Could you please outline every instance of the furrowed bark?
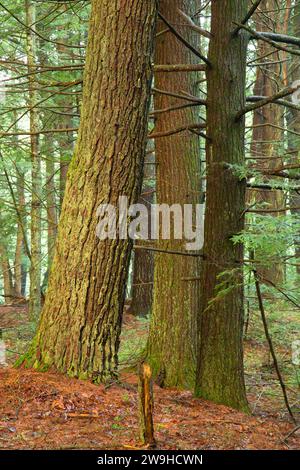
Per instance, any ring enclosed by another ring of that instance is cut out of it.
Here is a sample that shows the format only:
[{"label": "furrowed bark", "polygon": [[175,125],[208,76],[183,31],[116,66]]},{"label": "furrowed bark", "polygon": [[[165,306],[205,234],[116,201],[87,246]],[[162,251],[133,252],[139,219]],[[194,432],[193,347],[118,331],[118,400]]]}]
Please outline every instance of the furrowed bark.
[{"label": "furrowed bark", "polygon": [[[196,390],[195,395],[242,410],[248,409],[244,383],[243,370],[242,332],[243,326],[243,289],[242,272],[236,261],[243,259],[243,247],[233,244],[231,237],[244,228],[245,182],[240,180],[229,168],[228,164],[244,165],[244,122],[243,118],[236,122],[235,117],[245,104],[245,82],[247,39],[242,31],[237,35],[232,34],[234,22],[241,21],[246,15],[248,2],[244,0],[213,0],[211,4],[212,12],[212,38],[210,42],[209,57],[212,67],[207,72],[208,93],[207,98],[207,134],[209,138],[207,142],[207,194],[205,224],[204,258],[200,300],[201,304],[200,326],[201,336],[199,351]],[[217,286],[225,292],[218,296]]]},{"label": "furrowed bark", "polygon": [[51,366],[68,375],[83,378],[92,378],[97,381],[108,379],[117,375],[119,341],[129,260],[132,243],[128,240],[99,240],[96,235],[98,220],[96,213],[100,204],[118,204],[119,196],[128,196],[129,204],[136,202],[141,190],[152,74],[152,52],[157,5],[155,0],[144,2],[137,0],[125,1],[93,0],[86,61],[81,124],[76,149],[69,169],[56,246],[45,302],[37,334],[27,355],[21,359],[28,364],[43,370]]},{"label": "furrowed bark", "polygon": [[[156,247],[163,252],[155,254],[153,306],[148,344],[148,360],[153,370],[153,374],[158,377],[161,386],[193,387],[195,378],[196,356],[196,320],[199,308],[199,283],[185,283],[182,278],[199,276],[199,258],[171,255],[165,253],[164,251],[186,252],[185,240],[176,240],[172,234],[170,240],[159,240]],[[193,107],[156,115],[154,134],[161,135],[170,129],[170,119],[179,127],[186,127],[183,132],[156,138],[155,143],[155,152],[157,167],[157,204],[179,204],[183,210],[184,204],[200,204],[201,193],[200,168],[200,145],[198,136],[187,129],[188,125],[198,121],[198,110]],[[198,61],[197,57],[170,32],[157,37],[155,62],[160,64],[187,63],[194,64]],[[162,0],[159,9],[169,22],[176,24],[178,30],[195,48],[199,46],[200,35],[191,29],[183,26],[179,9],[192,17],[197,10],[198,1],[176,0]],[[175,94],[184,91],[194,96],[197,96],[197,73],[181,72],[174,75],[159,73],[155,74],[155,87]],[[157,110],[182,104],[182,100],[175,97],[156,93],[154,100],[155,109]],[[159,30],[164,29],[165,25],[161,23]]]}]

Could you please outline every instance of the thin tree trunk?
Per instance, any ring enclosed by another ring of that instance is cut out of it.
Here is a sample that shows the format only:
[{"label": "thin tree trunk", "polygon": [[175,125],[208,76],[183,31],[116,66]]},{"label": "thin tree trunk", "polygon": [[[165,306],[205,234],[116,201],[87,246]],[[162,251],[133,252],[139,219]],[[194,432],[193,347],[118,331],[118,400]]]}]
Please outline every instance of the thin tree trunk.
[{"label": "thin tree trunk", "polygon": [[[292,134],[288,133],[289,153],[291,158],[289,163],[299,163],[300,147],[300,137]],[[290,109],[287,118],[287,128],[297,133],[300,133],[300,115],[299,111]],[[293,11],[292,34],[298,37],[300,36],[300,3],[297,3]],[[294,216],[300,217],[300,210],[295,208],[300,208],[300,194],[296,191],[290,191],[290,205],[292,209],[291,212]],[[298,56],[294,55],[291,67],[290,75],[292,83],[300,79],[300,61]],[[300,233],[298,233],[294,241],[297,264],[296,270],[298,275],[300,276]],[[293,175],[293,173],[298,174],[299,170],[290,170],[290,174]]]},{"label": "thin tree trunk", "polygon": [[15,255],[14,269],[15,287],[15,292],[17,297],[23,297],[22,288],[22,273],[25,268],[24,265],[24,259],[25,255],[24,248],[24,234],[23,232],[26,225],[25,206],[24,180],[24,175],[18,168],[17,181],[17,189],[18,197],[19,213],[22,217],[22,221],[18,220],[17,227],[17,235]]},{"label": "thin tree trunk", "polygon": [[29,99],[28,104],[30,108],[29,114],[30,118],[30,132],[33,133],[30,137],[32,173],[32,190],[31,213],[31,254],[30,277],[29,317],[31,321],[37,321],[41,308],[41,164],[39,144],[39,136],[35,134],[38,130],[38,111],[35,107],[38,100],[35,77],[33,73],[36,69],[36,36],[33,31],[35,22],[35,4],[30,0],[25,0],[26,16],[26,24],[31,27],[26,30],[27,40],[27,53],[28,73],[31,74],[28,78],[29,84]]},{"label": "thin tree trunk", "polygon": [[93,0],[92,6],[84,81],[84,87],[81,124],[75,154],[70,165],[55,251],[46,298],[38,331],[30,350],[23,360],[35,367],[47,368],[51,366],[68,375],[84,378],[92,378],[96,381],[109,379],[117,374],[119,343],[126,282],[132,242],[120,239],[100,241],[96,235],[98,205],[107,203],[117,206],[120,196],[127,196],[130,204],[137,201],[141,189],[152,76],[152,52],[157,4],[155,0],[144,2],[139,0],[123,1]]},{"label": "thin tree trunk", "polygon": [[[151,251],[142,250],[134,250],[133,268],[132,285],[131,296],[130,313],[136,316],[146,317],[150,314],[152,306],[153,290],[154,266],[154,257]],[[138,202],[146,206],[150,215],[151,211],[151,205],[154,201],[154,194],[152,186],[148,186],[144,184],[142,192]],[[140,244],[143,242],[136,242],[136,244]],[[151,227],[150,223],[149,219],[149,227]]]},{"label": "thin tree trunk", "polygon": [[[230,237],[244,229],[245,182],[240,180],[229,167],[229,165],[244,165],[244,119],[236,120],[236,114],[245,106],[245,84],[247,40],[243,32],[233,36],[234,23],[240,23],[247,13],[248,0],[212,0],[211,5],[212,13],[211,38],[208,57],[212,65],[207,72],[207,155],[207,192],[203,272],[201,290],[201,311],[200,322],[201,340],[199,349],[196,392],[198,396],[242,410],[248,409],[244,383],[242,335],[243,329],[243,277],[242,268],[239,264],[243,258],[243,249],[241,245],[234,245]],[[224,292],[218,294],[218,288]]]},{"label": "thin tree trunk", "polygon": [[53,259],[54,254],[54,250],[57,233],[57,211],[56,206],[55,187],[55,183],[54,179],[55,175],[55,171],[53,143],[53,136],[50,134],[45,137],[45,147],[46,169],[46,195],[47,217],[47,234],[48,256],[48,271],[50,270]]},{"label": "thin tree trunk", "polygon": [[[148,344],[148,358],[155,376],[160,376],[160,385],[171,386],[193,386],[195,378],[196,350],[196,320],[199,309],[199,282],[185,282],[182,278],[199,276],[199,262],[197,258],[174,256],[161,253],[155,255],[153,306]],[[181,134],[155,139],[155,152],[157,167],[157,178],[156,183],[158,204],[164,203],[169,205],[178,204],[183,208],[184,204],[200,204],[200,148],[199,137],[194,133],[187,131]],[[200,60],[170,32],[165,32],[157,38],[155,60],[156,64],[196,63]],[[160,12],[171,23],[176,25],[176,29],[196,48],[199,44],[199,34],[188,27],[182,25],[183,21],[177,9],[183,10],[190,17],[197,11],[198,2],[183,0],[161,0],[160,5]],[[180,72],[175,74],[157,73],[155,79],[155,88],[177,93],[183,91],[193,95],[197,95],[197,73]],[[191,107],[157,115],[155,122],[155,131],[163,132],[172,127],[172,121],[177,127],[198,121],[198,108]],[[154,109],[158,110],[182,104],[182,100],[161,94],[155,94]],[[186,240],[175,240],[172,234],[170,240],[159,240],[158,249],[185,251]],[[166,29],[165,23],[160,22],[158,32]]]},{"label": "thin tree trunk", "polygon": [[13,277],[9,259],[7,251],[5,246],[1,243],[0,244],[0,259],[3,281],[3,285],[4,297],[5,303],[12,303],[15,297],[15,292],[13,282]]},{"label": "thin tree trunk", "polygon": [[[282,130],[277,127],[282,127],[282,112],[281,107],[274,103],[267,106],[255,110],[253,116],[253,129],[251,150],[253,158],[259,157],[254,167],[260,171],[273,170],[282,166],[282,159],[280,156],[282,148]],[[277,62],[280,58],[277,51],[271,46],[263,41],[258,42],[258,57],[268,57],[268,61],[275,63],[261,67],[257,67],[256,81],[254,89],[254,95],[267,96],[272,96],[282,88],[281,79],[281,64]],[[258,204],[265,203],[269,209],[284,208],[284,195],[282,191],[278,190],[251,190],[251,202],[253,205],[253,200]],[[266,24],[272,32],[276,23],[275,15],[278,1],[274,0],[264,0],[260,6],[263,11],[268,11],[267,16],[256,13],[256,30],[261,31],[266,29]],[[263,279],[269,280],[277,285],[283,282],[284,276],[284,265],[279,259],[270,267],[262,264],[257,267],[259,273]],[[263,258],[264,254],[257,252],[256,258]],[[274,212],[273,216],[275,217],[283,214]]]}]

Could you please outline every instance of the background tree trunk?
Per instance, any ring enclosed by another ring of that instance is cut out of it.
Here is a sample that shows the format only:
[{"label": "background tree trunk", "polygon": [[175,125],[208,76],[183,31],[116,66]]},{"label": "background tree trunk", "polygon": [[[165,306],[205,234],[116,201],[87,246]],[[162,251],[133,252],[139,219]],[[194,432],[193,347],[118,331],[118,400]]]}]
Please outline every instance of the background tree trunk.
[{"label": "background tree trunk", "polygon": [[[276,104],[273,103],[269,105],[255,110],[253,116],[253,129],[251,151],[253,157],[256,161],[255,168],[263,172],[270,171],[282,166],[283,162],[281,156],[283,150],[282,146],[283,140],[282,130],[278,128],[283,126],[282,108]],[[257,67],[256,80],[254,91],[254,95],[259,96],[271,96],[278,92],[282,87],[280,56],[279,52],[272,46],[263,41],[258,41],[258,57],[267,57],[266,61],[270,63],[261,67]],[[256,31],[281,31],[280,23],[276,17],[278,2],[275,0],[265,0],[260,4],[260,8],[268,14],[256,14]],[[259,204],[263,203],[267,204],[267,209],[281,209],[285,204],[283,191],[279,190],[251,190],[251,205],[254,201]],[[264,283],[269,280],[277,285],[282,283],[284,279],[284,265],[279,259],[271,267],[262,265],[256,267]],[[263,253],[257,252],[255,256],[258,259],[263,258]],[[283,214],[275,212],[272,216],[276,217]]]},{"label": "background tree trunk", "polygon": [[[290,158],[289,163],[294,164],[299,164],[300,150],[300,137],[289,133],[288,132],[289,154]],[[288,113],[287,122],[287,127],[291,130],[299,134],[300,132],[300,113],[296,110],[290,109]],[[290,191],[290,199],[291,213],[297,217],[300,217],[300,196],[298,191]],[[300,3],[297,3],[293,10],[292,35],[299,37],[300,35]],[[289,79],[292,83],[295,81],[300,80],[300,63],[299,56],[293,54],[293,57]],[[300,231],[294,240],[297,263],[296,271],[300,277]],[[290,175],[299,174],[299,169],[290,170]]]},{"label": "background tree trunk", "polygon": [[26,268],[24,265],[24,259],[25,255],[24,246],[24,233],[26,230],[25,200],[24,181],[24,175],[18,167],[17,172],[17,193],[18,197],[19,213],[21,217],[21,220],[18,220],[17,229],[17,236],[16,245],[14,266],[15,288],[15,292],[17,297],[22,297],[24,294],[22,287],[22,283],[23,273]]},{"label": "background tree trunk", "polygon": [[[242,268],[239,264],[243,259],[243,249],[241,245],[234,245],[230,237],[244,229],[245,182],[240,180],[227,165],[244,165],[244,119],[236,120],[236,115],[245,106],[245,84],[247,40],[243,31],[233,37],[234,23],[240,23],[247,13],[248,2],[244,0],[212,0],[211,5],[212,13],[211,38],[208,58],[212,65],[207,72],[207,137],[207,195],[205,221],[205,234],[203,272],[201,295],[201,312],[200,323],[201,339],[199,351],[196,390],[195,395],[242,410],[247,410],[247,402],[244,385],[242,336],[243,324],[243,277]],[[217,298],[218,287],[224,292]]]},{"label": "background tree trunk", "polygon": [[85,71],[81,124],[75,154],[70,165],[55,251],[46,298],[38,331],[30,350],[23,360],[35,367],[45,368],[52,366],[69,375],[84,378],[92,377],[96,381],[114,377],[117,373],[119,341],[127,275],[132,242],[128,240],[99,240],[96,235],[98,219],[96,213],[99,205],[108,203],[117,206],[120,196],[127,196],[130,204],[137,201],[141,189],[152,76],[152,52],[157,4],[155,0],[144,2],[139,0],[125,1],[93,0]]},{"label": "background tree trunk", "polygon": [[36,105],[38,98],[36,88],[37,88],[36,77],[33,73],[36,69],[36,36],[33,30],[35,27],[35,4],[30,0],[26,0],[26,24],[31,27],[26,30],[27,40],[27,54],[29,90],[29,100],[28,105],[30,109],[29,113],[30,121],[30,137],[32,170],[32,190],[31,213],[31,253],[30,278],[29,317],[31,321],[37,321],[41,310],[41,198],[41,165],[38,130],[38,112]]},{"label": "background tree trunk", "polygon": [[0,244],[0,259],[3,281],[3,285],[4,299],[5,303],[11,303],[14,301],[15,295],[14,285],[13,280],[13,276],[11,268],[9,259],[6,248],[1,242]]},{"label": "background tree trunk", "polygon": [[[131,296],[130,313],[136,316],[146,317],[150,314],[152,306],[154,269],[154,259],[153,252],[139,249],[134,250],[132,283]],[[147,183],[147,169],[148,165],[145,170],[143,189],[138,202],[144,205],[148,208],[149,214],[151,213],[151,206],[154,202],[154,188]],[[151,221],[149,216],[148,224],[149,228],[151,227]],[[142,244],[142,241],[138,241],[134,244]],[[151,165],[151,169],[155,166]],[[150,176],[153,178],[154,174]],[[149,236],[150,234],[150,229],[149,230]]]},{"label": "background tree trunk", "polygon": [[[148,360],[152,367],[154,375],[162,377],[161,385],[172,386],[193,386],[195,375],[196,318],[199,310],[199,282],[185,282],[183,278],[199,276],[199,262],[197,258],[175,256],[162,253],[155,255],[153,306],[148,344]],[[201,178],[200,171],[200,148],[199,137],[194,133],[187,131],[185,133],[156,139],[155,144],[155,152],[157,168],[157,176],[156,183],[158,204],[192,204],[200,203]],[[170,32],[166,31],[157,37],[155,60],[155,64],[183,64],[196,63],[200,60]],[[199,34],[184,25],[178,9],[182,10],[190,17],[197,12],[199,2],[184,0],[161,0],[160,11],[193,46],[199,47]],[[181,72],[179,73],[157,73],[155,77],[155,88],[170,92],[179,93],[183,91],[197,96],[197,73]],[[173,128],[198,122],[199,108],[191,107],[156,115],[154,131],[163,132]],[[158,110],[182,104],[183,100],[160,94],[155,92],[154,109]],[[170,240],[159,240],[158,247],[164,250],[185,250],[185,240],[175,240],[172,236]],[[158,32],[162,32],[167,27],[160,21]]]}]

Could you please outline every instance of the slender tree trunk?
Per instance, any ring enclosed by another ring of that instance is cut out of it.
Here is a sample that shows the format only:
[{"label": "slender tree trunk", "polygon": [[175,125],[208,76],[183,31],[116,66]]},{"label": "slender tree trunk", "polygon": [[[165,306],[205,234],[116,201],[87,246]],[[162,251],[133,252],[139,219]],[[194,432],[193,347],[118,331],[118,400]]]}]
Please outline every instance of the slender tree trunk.
[{"label": "slender tree trunk", "polygon": [[3,281],[3,285],[4,297],[5,303],[10,303],[14,300],[15,296],[15,293],[13,281],[13,277],[9,259],[7,251],[5,246],[1,243],[0,244],[0,259]]},{"label": "slender tree trunk", "polygon": [[37,321],[41,308],[41,164],[39,144],[39,138],[36,133],[38,130],[38,111],[35,106],[38,100],[36,88],[37,84],[33,73],[36,69],[36,36],[33,31],[35,22],[35,4],[30,0],[25,0],[26,14],[26,24],[31,27],[26,30],[27,38],[27,53],[28,73],[31,74],[28,78],[29,84],[29,99],[28,104],[30,108],[29,114],[30,118],[30,132],[32,133],[30,137],[32,173],[32,191],[31,214],[31,254],[30,279],[29,318],[33,321]]},{"label": "slender tree trunk", "polygon": [[[212,0],[211,5],[212,13],[211,38],[208,57],[212,65],[207,72],[207,155],[207,192],[203,273],[201,296],[201,311],[200,322],[201,340],[199,350],[196,391],[195,395],[242,410],[248,410],[244,384],[242,335],[243,327],[243,275],[240,263],[243,258],[242,246],[233,244],[231,237],[243,230],[244,224],[243,212],[245,207],[245,182],[240,180],[229,167],[229,165],[244,165],[244,119],[236,121],[236,114],[245,106],[245,83],[247,38],[243,32],[233,36],[234,23],[240,23],[247,13],[248,0]],[[218,296],[218,287],[224,292]]]},{"label": "slender tree trunk", "polygon": [[56,206],[55,187],[55,183],[54,179],[55,175],[54,152],[53,145],[53,135],[47,134],[45,141],[45,147],[46,169],[46,195],[47,217],[47,234],[48,256],[48,271],[50,270],[53,259],[54,254],[54,250],[57,233],[57,211]]},{"label": "slender tree trunk", "polygon": [[[289,133],[288,136],[290,160],[289,163],[295,164],[299,164],[300,148],[300,137]],[[290,109],[287,118],[287,127],[291,130],[299,134],[300,132],[300,115],[299,111]],[[290,205],[292,209],[291,212],[294,216],[300,217],[300,196],[298,191],[290,191]],[[297,3],[293,11],[292,34],[298,37],[300,36],[300,4]],[[293,59],[290,74],[290,81],[294,82],[300,79],[300,63],[299,56],[293,55]],[[298,275],[300,276],[300,253],[300,233],[298,233],[294,241],[297,264],[296,270]],[[290,174],[299,174],[299,168],[294,170],[290,170]]]},{"label": "slender tree trunk", "polygon": [[[134,251],[132,284],[131,297],[130,313],[136,316],[146,317],[150,314],[152,306],[153,290],[154,264],[154,257],[151,251],[136,249]],[[151,205],[154,201],[154,196],[153,187],[144,184],[142,194],[139,199],[139,204],[144,204],[148,209],[150,215],[151,212]],[[136,242],[136,244],[142,244],[142,242]],[[149,227],[151,227],[150,223],[149,219]]]},{"label": "slender tree trunk", "polygon": [[18,168],[17,181],[17,189],[18,197],[19,213],[23,220],[18,220],[17,231],[17,235],[15,255],[14,269],[15,287],[16,297],[23,297],[22,288],[22,271],[27,268],[24,268],[24,259],[25,255],[24,248],[24,230],[26,226],[25,205],[24,180],[24,174]]},{"label": "slender tree trunk", "polygon": [[[72,131],[68,131],[59,137],[60,147],[60,151],[59,196],[59,206],[61,211],[65,191],[68,169],[74,150],[74,135]],[[74,128],[72,113],[76,104],[76,96],[75,98],[71,95],[61,96],[59,100],[61,106],[66,106],[62,111],[66,114],[62,116],[57,128],[68,129]],[[57,50],[61,58],[72,53],[63,43],[67,44],[71,35],[68,28],[62,38],[62,44],[57,44]],[[64,3],[62,6],[62,10],[66,12],[68,9],[68,4]],[[65,28],[65,24],[61,24],[58,29],[63,32]],[[79,62],[77,58],[75,62]]]},{"label": "slender tree trunk", "polygon": [[[255,110],[253,116],[253,130],[251,150],[253,159],[257,159],[256,161],[255,168],[261,171],[272,170],[282,166],[282,159],[280,156],[282,150],[282,143],[283,139],[282,130],[278,128],[282,126],[282,108],[274,103],[267,106]],[[281,59],[277,50],[272,46],[263,41],[259,41],[258,46],[258,57],[267,57],[270,64],[263,67],[257,67],[256,81],[254,89],[254,95],[267,96],[271,96],[277,92],[282,88],[281,77],[281,64],[277,61]],[[266,203],[268,209],[282,208],[285,204],[284,199],[284,193],[280,190],[251,190],[251,204],[254,200],[257,204]],[[275,15],[278,4],[276,0],[264,0],[261,4],[261,9],[267,12],[267,15],[256,13],[256,31],[268,30],[273,31],[274,27],[277,23]],[[269,280],[276,284],[282,283],[284,276],[284,265],[279,259],[271,267],[263,265],[257,266],[258,271],[262,279]],[[264,253],[256,252],[256,259],[263,258]],[[274,218],[283,214],[274,212]]]},{"label": "slender tree trunk", "polygon": [[117,206],[120,196],[127,196],[130,204],[137,201],[141,189],[152,76],[152,52],[157,4],[155,0],[144,2],[137,0],[125,1],[93,0],[86,60],[81,124],[75,154],[70,165],[55,251],[46,298],[38,331],[30,350],[23,360],[35,367],[47,368],[51,366],[68,375],[84,378],[92,378],[97,381],[113,377],[117,374],[119,341],[127,275],[132,241],[119,239],[100,241],[96,235],[98,205],[107,203]]},{"label": "slender tree trunk", "polygon": [[[193,386],[195,377],[196,321],[199,308],[199,282],[185,282],[183,278],[199,276],[199,263],[197,258],[174,256],[163,253],[155,255],[153,307],[148,345],[148,360],[152,367],[154,375],[162,377],[161,385],[170,386]],[[155,139],[155,151],[157,167],[157,178],[156,183],[158,204],[164,203],[169,205],[178,204],[183,208],[184,204],[196,204],[200,202],[200,151],[199,136],[186,130],[185,135],[181,134]],[[159,64],[196,63],[200,60],[170,32],[159,34],[156,45],[155,63]],[[177,9],[182,10],[191,17],[197,10],[198,2],[185,0],[160,0],[160,11],[190,43],[197,47],[199,46],[199,35],[190,28],[182,25],[184,23]],[[158,73],[155,77],[155,88],[176,93],[184,92],[197,95],[197,73],[185,72],[176,74]],[[197,107],[188,108],[156,115],[155,130],[160,132],[197,122],[199,113]],[[154,107],[158,110],[182,104],[182,100],[161,94],[155,94]],[[164,250],[185,250],[185,240],[177,240],[173,237],[169,240],[159,240],[158,247]],[[166,29],[165,23],[160,22],[158,32]]]}]

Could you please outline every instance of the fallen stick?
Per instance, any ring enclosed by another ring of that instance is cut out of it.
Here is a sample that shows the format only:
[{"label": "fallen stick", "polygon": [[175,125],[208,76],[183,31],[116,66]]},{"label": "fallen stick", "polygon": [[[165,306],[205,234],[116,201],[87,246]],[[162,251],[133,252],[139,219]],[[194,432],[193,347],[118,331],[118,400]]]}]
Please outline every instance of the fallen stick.
[{"label": "fallen stick", "polygon": [[153,416],[153,410],[154,406],[153,401],[153,386],[152,375],[150,366],[146,363],[142,363],[140,367],[139,376],[139,386],[138,390],[139,396],[139,423],[140,437],[143,445],[145,445],[149,448],[156,448],[156,442],[154,437]]},{"label": "fallen stick", "polygon": [[281,375],[277,359],[273,345],[272,340],[269,333],[267,321],[264,308],[262,295],[261,292],[259,279],[257,271],[253,270],[258,301],[262,319],[263,324],[266,338],[268,342],[274,365],[283,394],[285,404],[289,414],[294,423],[296,424],[296,420],[289,404],[285,384]]}]

